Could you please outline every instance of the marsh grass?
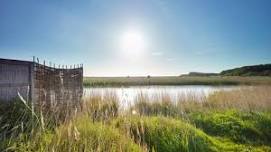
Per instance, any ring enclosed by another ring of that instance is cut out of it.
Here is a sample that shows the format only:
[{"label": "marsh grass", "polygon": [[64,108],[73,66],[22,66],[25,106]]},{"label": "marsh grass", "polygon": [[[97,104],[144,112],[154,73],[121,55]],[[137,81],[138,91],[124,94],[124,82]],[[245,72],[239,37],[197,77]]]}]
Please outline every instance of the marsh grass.
[{"label": "marsh grass", "polygon": [[[141,151],[141,148],[130,139],[128,139],[120,133],[117,129],[101,123],[96,122],[92,122],[90,117],[87,115],[82,115],[74,119],[69,122],[59,126],[52,132],[44,132],[44,133],[25,143],[16,145],[14,150],[19,151],[56,151],[54,152],[72,151],[76,152],[79,151],[91,152],[114,151],[116,152],[121,151]],[[20,141],[15,142],[20,144]]]},{"label": "marsh grass", "polygon": [[243,88],[237,90],[216,92],[207,97],[203,95],[199,97],[192,93],[180,94],[176,103],[168,94],[158,94],[151,97],[145,94],[140,93],[137,97],[135,103],[125,109],[121,108],[121,104],[115,93],[94,94],[84,99],[76,105],[61,104],[48,108],[35,109],[36,118],[33,117],[33,113],[19,100],[1,105],[0,109],[1,115],[0,119],[1,129],[0,136],[1,140],[0,147],[1,151],[53,151],[57,152],[64,151],[163,151],[182,151],[186,152],[207,151],[271,151],[271,112],[270,95],[271,87],[267,86]]},{"label": "marsh grass", "polygon": [[203,132],[202,130],[198,129],[184,120],[165,117],[148,117],[142,116],[144,117],[133,116],[135,117],[124,117],[116,119],[113,123],[115,127],[119,128],[122,132],[127,134],[131,138],[139,145],[147,151],[168,152],[176,151],[191,152],[210,152],[233,151],[267,151],[271,150],[269,146],[256,146],[252,147],[248,145],[240,144],[235,143],[230,140],[226,139],[215,138]]},{"label": "marsh grass", "polygon": [[0,139],[1,141],[0,146],[0,150],[3,151],[9,144],[13,139],[15,139],[22,134],[28,134],[28,136],[31,136],[36,130],[37,126],[41,126],[38,120],[33,116],[32,111],[25,107],[24,103],[19,99],[15,99],[13,102],[9,102],[7,103],[1,102],[0,111],[0,127],[1,125],[0,132]]},{"label": "marsh grass", "polygon": [[141,93],[136,97],[135,104],[130,108],[132,112],[133,111],[134,111],[140,115],[150,116],[154,115],[157,116],[161,115],[162,116],[177,116],[178,114],[178,110],[176,104],[172,102],[170,96],[166,94],[161,94],[157,96],[153,97],[149,97],[148,95]]},{"label": "marsh grass", "polygon": [[110,92],[106,92],[106,94],[105,95],[97,94],[93,94],[83,100],[82,106],[83,110],[82,110],[83,112],[88,114],[92,119],[93,122],[98,121],[108,121],[113,118],[117,117],[119,113],[119,104],[117,96],[114,93]]},{"label": "marsh grass", "polygon": [[258,145],[265,144],[270,145],[270,135],[271,117],[270,113],[256,112],[242,112],[235,110],[228,110],[223,112],[221,110],[220,112],[214,111],[194,113],[190,115],[190,119],[195,123],[196,127],[201,128],[205,132],[211,135],[225,137],[229,138],[234,141],[238,143],[245,143],[254,145]]},{"label": "marsh grass", "polygon": [[145,149],[150,149],[156,151],[189,151],[215,151],[215,148],[212,143],[204,133],[196,129],[192,126],[188,124],[178,120],[168,118],[158,117],[133,117],[129,118],[122,118],[118,119],[114,122],[116,127],[125,132],[128,132],[128,135],[135,140],[135,142],[142,146],[147,148]]}]

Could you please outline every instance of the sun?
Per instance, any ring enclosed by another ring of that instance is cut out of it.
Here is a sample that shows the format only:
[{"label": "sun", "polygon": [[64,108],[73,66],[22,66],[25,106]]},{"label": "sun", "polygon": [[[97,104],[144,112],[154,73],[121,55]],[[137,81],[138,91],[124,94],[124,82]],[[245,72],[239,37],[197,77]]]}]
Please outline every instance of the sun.
[{"label": "sun", "polygon": [[146,43],[143,35],[142,32],[135,30],[131,30],[124,32],[121,36],[120,42],[121,50],[122,54],[128,56],[132,58],[141,56],[145,53],[146,49]]}]

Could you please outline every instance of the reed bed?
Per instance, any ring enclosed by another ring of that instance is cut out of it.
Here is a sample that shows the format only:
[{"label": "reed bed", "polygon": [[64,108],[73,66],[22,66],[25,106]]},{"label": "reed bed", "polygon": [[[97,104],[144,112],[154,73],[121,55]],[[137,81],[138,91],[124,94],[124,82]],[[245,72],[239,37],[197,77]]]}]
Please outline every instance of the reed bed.
[{"label": "reed bed", "polygon": [[269,86],[253,86],[249,87],[242,87],[241,89],[232,91],[216,92],[209,97],[208,98],[208,105],[214,108],[223,109],[234,108],[239,110],[252,111],[270,111],[271,105],[271,94],[270,96],[271,91],[271,87]]},{"label": "reed bed", "polygon": [[14,101],[0,106],[0,151],[53,151],[57,152],[64,151],[99,151],[158,151],[156,152],[175,151],[193,152],[200,151],[206,152],[215,151],[271,151],[271,102],[270,98],[271,86],[254,86],[252,87],[241,87],[237,90],[215,92],[208,96],[202,94],[199,96],[192,92],[178,95],[178,101],[174,100],[168,94],[164,93],[151,96],[141,93],[136,98],[135,103],[124,109],[116,95],[112,92],[107,92],[104,94],[92,94],[88,97],[84,98],[81,102],[74,105],[60,104],[51,108],[35,108],[35,112],[28,108],[28,104],[20,99]]},{"label": "reed bed", "polygon": [[142,86],[149,85],[270,85],[271,83],[271,77],[265,76],[246,76],[248,77],[240,76],[165,76],[135,77],[131,77],[127,76],[129,77],[84,77],[83,83],[85,87],[110,86],[131,86],[144,85]]}]

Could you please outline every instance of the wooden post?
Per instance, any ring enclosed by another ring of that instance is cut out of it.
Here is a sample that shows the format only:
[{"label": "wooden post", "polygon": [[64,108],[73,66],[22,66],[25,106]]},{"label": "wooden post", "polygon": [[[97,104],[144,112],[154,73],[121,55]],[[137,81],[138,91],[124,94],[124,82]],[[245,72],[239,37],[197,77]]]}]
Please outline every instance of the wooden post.
[{"label": "wooden post", "polygon": [[35,56],[33,56],[33,61],[31,65],[30,63],[29,74],[30,78],[30,82],[28,83],[30,83],[29,87],[30,85],[29,89],[30,87],[30,92],[29,99],[31,102],[32,112],[34,109],[35,95],[34,91],[35,85],[34,87],[35,73],[35,63],[36,65],[35,60]]}]

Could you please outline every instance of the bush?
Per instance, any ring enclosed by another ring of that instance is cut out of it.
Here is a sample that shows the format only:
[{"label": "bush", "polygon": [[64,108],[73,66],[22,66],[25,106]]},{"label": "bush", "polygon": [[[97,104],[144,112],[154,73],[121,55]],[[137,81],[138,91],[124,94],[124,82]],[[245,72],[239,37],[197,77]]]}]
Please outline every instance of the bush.
[{"label": "bush", "polygon": [[265,140],[267,144],[271,145],[271,113],[269,112],[254,112],[250,113],[246,113],[248,114],[242,113],[241,115],[243,120],[247,122],[251,122],[251,125],[256,128],[256,129],[260,131],[261,134]]}]

